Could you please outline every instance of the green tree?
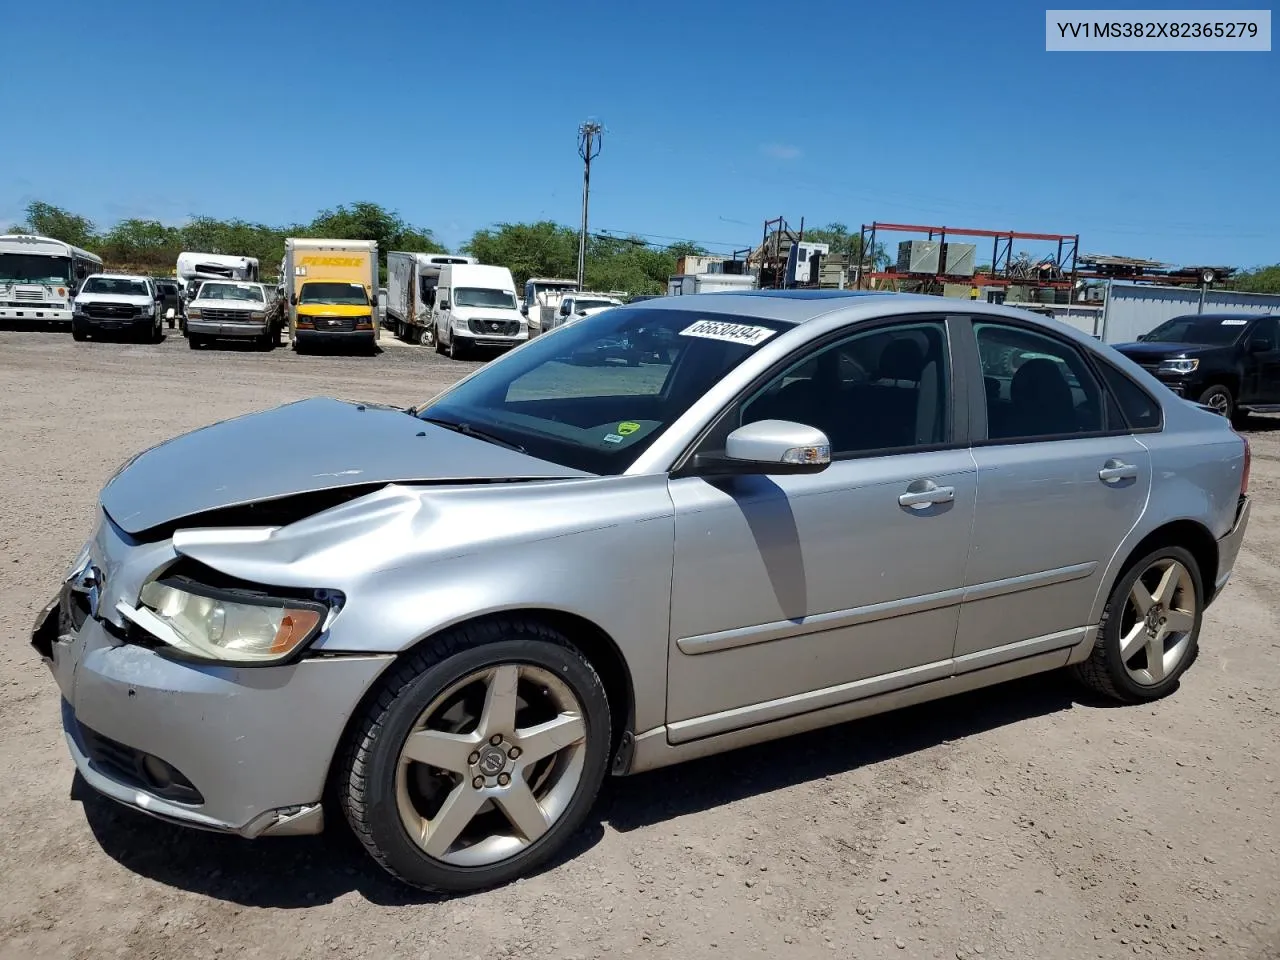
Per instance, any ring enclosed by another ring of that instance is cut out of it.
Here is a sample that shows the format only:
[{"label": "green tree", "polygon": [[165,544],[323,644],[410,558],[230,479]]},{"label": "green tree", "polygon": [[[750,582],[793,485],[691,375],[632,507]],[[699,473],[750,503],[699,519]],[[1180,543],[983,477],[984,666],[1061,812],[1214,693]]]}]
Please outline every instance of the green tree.
[{"label": "green tree", "polygon": [[1280,263],[1275,265],[1260,267],[1250,271],[1243,271],[1232,278],[1230,285],[1233,289],[1245,292],[1280,294]]},{"label": "green tree", "polygon": [[87,249],[94,247],[96,239],[94,224],[88,219],[42,201],[33,201],[26,206],[26,223],[10,228],[9,233],[28,233],[48,237]]},{"label": "green tree", "polygon": [[496,227],[477,231],[463,247],[464,252],[479,259],[483,263],[506,266],[511,270],[518,286],[522,287],[525,281],[531,277],[576,277],[578,232],[549,221],[542,221],[529,224],[499,223]]},{"label": "green tree", "polygon": [[370,202],[357,202],[348,207],[343,205],[320,211],[306,229],[310,236],[377,241],[380,251],[405,250],[420,252],[445,252],[443,247],[435,240],[430,230],[409,226],[399,214]]}]

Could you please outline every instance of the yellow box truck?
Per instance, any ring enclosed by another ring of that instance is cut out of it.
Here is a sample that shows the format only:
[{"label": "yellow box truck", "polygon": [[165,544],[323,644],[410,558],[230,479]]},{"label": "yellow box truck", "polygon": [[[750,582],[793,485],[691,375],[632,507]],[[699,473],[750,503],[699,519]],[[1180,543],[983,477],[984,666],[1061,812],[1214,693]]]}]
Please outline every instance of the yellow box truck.
[{"label": "yellow box truck", "polygon": [[288,324],[292,348],[298,352],[320,342],[349,342],[372,349],[380,333],[376,314],[378,281],[378,250],[376,241],[329,239],[287,238],[282,283],[288,285]]}]

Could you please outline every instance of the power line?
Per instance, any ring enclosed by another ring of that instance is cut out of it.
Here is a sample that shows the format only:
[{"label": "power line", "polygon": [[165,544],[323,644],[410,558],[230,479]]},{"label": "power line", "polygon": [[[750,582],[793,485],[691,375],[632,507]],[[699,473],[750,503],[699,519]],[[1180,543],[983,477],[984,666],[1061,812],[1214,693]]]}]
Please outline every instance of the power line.
[{"label": "power line", "polygon": [[[677,242],[690,243],[705,247],[716,246],[727,247],[731,249],[740,249],[745,245],[740,242],[735,242],[700,240],[684,237],[649,234],[636,231],[608,230],[601,229],[601,233],[616,234]],[[609,239],[624,239],[620,236],[614,236]]]}]

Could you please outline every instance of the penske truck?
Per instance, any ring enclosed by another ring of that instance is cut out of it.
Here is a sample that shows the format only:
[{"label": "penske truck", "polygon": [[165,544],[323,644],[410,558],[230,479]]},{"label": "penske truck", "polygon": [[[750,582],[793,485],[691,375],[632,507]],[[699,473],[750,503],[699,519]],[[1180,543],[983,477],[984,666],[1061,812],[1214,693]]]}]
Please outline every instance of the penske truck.
[{"label": "penske truck", "polygon": [[378,249],[376,241],[302,238],[287,238],[281,283],[288,295],[288,328],[292,348],[299,352],[322,342],[345,342],[372,350],[380,332],[376,317],[378,281]]}]

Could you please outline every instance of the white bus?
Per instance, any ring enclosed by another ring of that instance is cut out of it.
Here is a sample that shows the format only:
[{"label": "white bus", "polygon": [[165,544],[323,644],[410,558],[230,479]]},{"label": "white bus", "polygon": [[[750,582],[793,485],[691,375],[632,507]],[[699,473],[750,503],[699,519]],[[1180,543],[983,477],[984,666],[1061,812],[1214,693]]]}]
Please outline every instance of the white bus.
[{"label": "white bus", "polygon": [[70,324],[72,319],[72,300],[81,283],[89,275],[102,272],[103,264],[101,258],[85,250],[51,238],[29,235],[2,235],[0,239],[0,320],[37,320]]}]

